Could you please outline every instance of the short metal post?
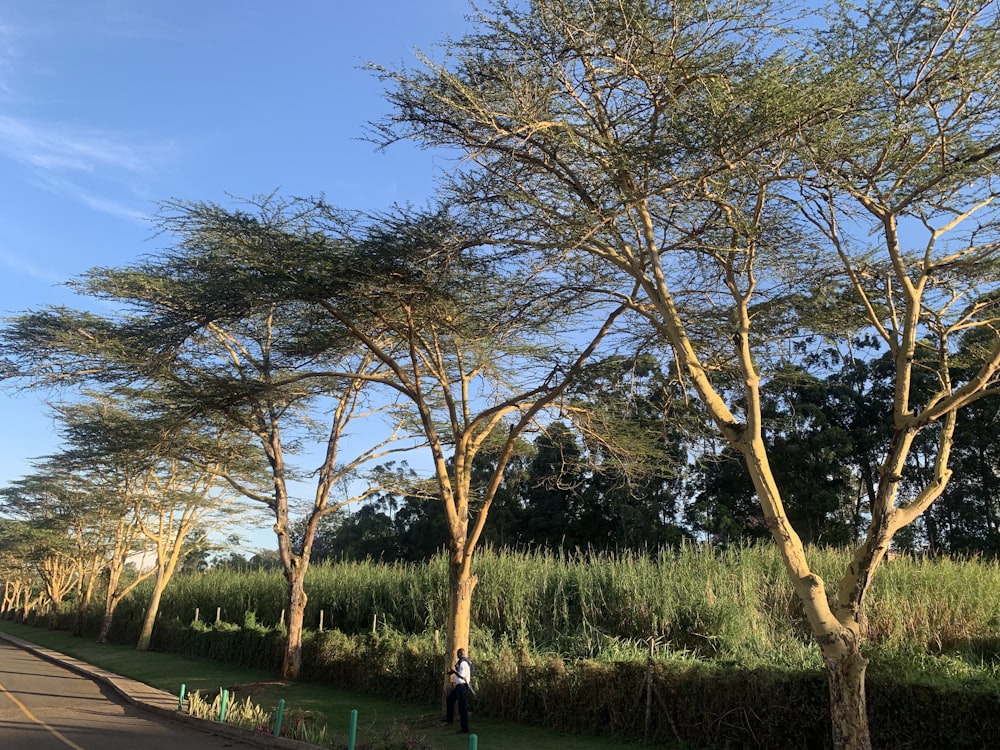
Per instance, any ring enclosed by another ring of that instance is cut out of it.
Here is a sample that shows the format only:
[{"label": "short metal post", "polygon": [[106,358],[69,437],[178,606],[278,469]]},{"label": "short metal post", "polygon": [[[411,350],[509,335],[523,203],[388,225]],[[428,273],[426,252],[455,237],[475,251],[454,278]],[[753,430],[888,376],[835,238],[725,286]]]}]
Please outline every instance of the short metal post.
[{"label": "short metal post", "polygon": [[358,716],[358,712],[356,709],[351,711],[348,744],[348,750],[355,750],[356,744],[357,724]]},{"label": "short metal post", "polygon": [[220,723],[224,723],[225,721],[227,710],[227,706],[229,695],[229,690],[222,689],[221,700],[219,720]]},{"label": "short metal post", "polygon": [[182,709],[186,691],[186,686],[183,682],[180,687],[179,698],[177,710],[179,711]]},{"label": "short metal post", "polygon": [[478,744],[478,739],[476,734],[471,734],[469,740],[469,750],[477,750]]},{"label": "short metal post", "polygon": [[275,724],[273,735],[276,737],[280,737],[280,732],[283,719],[283,714],[285,706],[285,702],[282,698],[278,704],[276,713]]}]

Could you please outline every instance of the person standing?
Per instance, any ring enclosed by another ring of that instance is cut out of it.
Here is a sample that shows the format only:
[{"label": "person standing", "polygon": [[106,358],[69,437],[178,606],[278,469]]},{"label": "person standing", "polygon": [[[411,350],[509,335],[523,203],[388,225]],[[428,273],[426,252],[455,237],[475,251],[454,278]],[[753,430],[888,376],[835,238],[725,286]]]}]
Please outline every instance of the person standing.
[{"label": "person standing", "polygon": [[471,679],[472,667],[464,649],[458,649],[457,654],[458,659],[453,670],[448,671],[452,676],[452,688],[447,696],[445,724],[453,724],[454,710],[457,703],[460,722],[459,734],[469,734],[468,707],[468,697]]}]

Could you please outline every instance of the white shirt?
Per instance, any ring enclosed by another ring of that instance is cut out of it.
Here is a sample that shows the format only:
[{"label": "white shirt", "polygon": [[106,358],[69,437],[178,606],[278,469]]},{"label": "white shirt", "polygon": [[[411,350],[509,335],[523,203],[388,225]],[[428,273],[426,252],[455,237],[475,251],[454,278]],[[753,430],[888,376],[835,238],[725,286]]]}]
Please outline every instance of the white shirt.
[{"label": "white shirt", "polygon": [[464,684],[468,685],[470,683],[471,673],[470,662],[466,659],[460,659],[457,663],[455,669],[455,673],[453,676],[453,683],[457,685],[460,684]]}]

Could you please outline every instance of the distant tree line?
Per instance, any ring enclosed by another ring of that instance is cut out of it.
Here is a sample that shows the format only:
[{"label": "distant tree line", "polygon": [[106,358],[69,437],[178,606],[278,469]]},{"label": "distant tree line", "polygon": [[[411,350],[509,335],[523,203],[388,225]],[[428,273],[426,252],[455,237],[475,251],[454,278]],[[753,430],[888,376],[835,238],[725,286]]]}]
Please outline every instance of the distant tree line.
[{"label": "distant tree line", "polygon": [[[690,541],[723,547],[768,539],[770,535],[744,463],[728,449],[708,445],[689,429],[698,415],[672,402],[670,378],[656,358],[649,354],[631,358],[613,357],[594,364],[578,388],[571,414],[614,411],[617,432],[643,436],[645,453],[626,456],[591,436],[570,418],[550,422],[533,440],[520,442],[493,505],[483,541],[493,548],[642,553]],[[788,513],[806,544],[840,547],[856,544],[867,527],[878,464],[891,434],[885,420],[892,397],[890,363],[885,355],[868,362],[827,351],[825,377],[791,365],[778,374],[766,401],[767,442],[774,459],[774,472],[785,489]],[[956,475],[941,499],[896,538],[896,550],[928,554],[1000,556],[1000,398],[990,396],[961,414],[951,458]],[[420,492],[383,493],[361,506],[331,515],[319,528],[313,544],[313,560],[424,561],[440,551],[447,534],[442,509]],[[212,564],[268,567],[269,560],[259,554],[248,559],[232,552]],[[918,484],[926,472],[925,453],[915,450],[904,483]],[[480,475],[487,476],[491,468],[488,452],[477,459]],[[629,394],[612,406],[612,393]],[[416,474],[409,472],[415,487],[421,484]]]}]

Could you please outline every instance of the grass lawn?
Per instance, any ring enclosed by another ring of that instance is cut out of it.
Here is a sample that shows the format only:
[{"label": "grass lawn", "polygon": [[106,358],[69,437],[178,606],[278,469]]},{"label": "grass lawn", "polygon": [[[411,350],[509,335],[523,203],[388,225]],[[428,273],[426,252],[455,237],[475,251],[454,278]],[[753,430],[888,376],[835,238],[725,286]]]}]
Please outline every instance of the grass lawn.
[{"label": "grass lawn", "polygon": [[[358,710],[358,744],[375,742],[391,733],[398,737],[405,726],[407,735],[437,750],[466,750],[470,739],[456,734],[457,720],[454,727],[439,727],[440,712],[433,707],[404,704],[373,696],[343,690],[321,683],[290,683],[277,681],[272,673],[235,667],[226,664],[157,652],[140,653],[130,646],[96,644],[91,638],[72,637],[66,631],[52,631],[0,620],[0,630],[49,649],[63,653],[120,675],[135,679],[176,695],[183,683],[189,691],[215,694],[222,688],[235,689],[235,700],[244,701],[248,697],[256,704],[272,712],[280,699],[284,699],[286,717],[302,711],[315,712],[326,717],[329,734],[345,745],[351,710]],[[536,750],[603,750],[636,746],[606,738],[562,735],[545,729],[475,717],[475,703],[473,698],[471,728],[482,750],[509,750],[513,748]]]}]

